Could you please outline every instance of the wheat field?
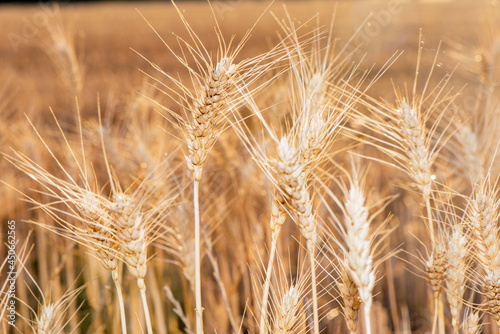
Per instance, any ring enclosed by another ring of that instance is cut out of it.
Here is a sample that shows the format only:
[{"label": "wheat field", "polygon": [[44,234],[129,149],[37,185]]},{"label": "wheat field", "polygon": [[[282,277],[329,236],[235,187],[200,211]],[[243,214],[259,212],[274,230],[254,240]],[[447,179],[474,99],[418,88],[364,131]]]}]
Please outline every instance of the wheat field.
[{"label": "wheat field", "polygon": [[1,204],[0,291],[0,333],[326,333],[499,333],[500,323],[500,164],[497,153],[500,141],[500,71],[496,68],[500,58],[500,4],[496,1],[252,1],[232,0],[16,5],[0,5],[0,196]]}]

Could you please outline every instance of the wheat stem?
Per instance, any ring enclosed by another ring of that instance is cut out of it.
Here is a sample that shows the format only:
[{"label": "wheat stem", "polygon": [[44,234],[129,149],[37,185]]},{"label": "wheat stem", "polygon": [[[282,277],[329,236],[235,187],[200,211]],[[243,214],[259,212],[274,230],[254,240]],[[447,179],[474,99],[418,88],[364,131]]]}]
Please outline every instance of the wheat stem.
[{"label": "wheat stem", "polygon": [[265,334],[266,330],[266,323],[267,307],[271,276],[273,267],[274,259],[276,251],[277,245],[277,239],[273,239],[271,244],[271,248],[267,268],[266,273],[266,277],[263,289],[262,303],[261,310],[260,321],[259,334]]},{"label": "wheat stem", "polygon": [[120,314],[121,324],[122,334],[127,334],[127,326],[126,319],[125,310],[122,292],[120,281],[118,277],[118,270],[116,269],[112,271],[112,276],[115,286],[117,294],[118,301],[119,303]]},{"label": "wheat stem", "polygon": [[435,292],[433,293],[434,299],[434,309],[432,327],[432,334],[436,334],[438,325],[438,297],[436,297],[440,294]]},{"label": "wheat stem", "polygon": [[432,215],[432,210],[430,202],[430,198],[424,194],[424,197],[427,214],[427,218],[429,231],[431,239],[431,244],[433,244],[434,246],[435,238],[434,229]]},{"label": "wheat stem", "polygon": [[194,207],[195,229],[195,285],[196,315],[196,334],[203,334],[203,319],[202,314],[203,312],[201,296],[201,269],[200,234],[200,222],[199,199],[199,182],[195,179],[193,183],[193,197]]},{"label": "wheat stem", "polygon": [[371,303],[372,305],[371,299],[369,302],[365,302],[364,305],[364,309],[363,311],[364,315],[365,329],[365,333],[367,334],[371,334],[371,316],[370,318],[371,310]]},{"label": "wheat stem", "polygon": [[273,267],[274,259],[276,253],[278,238],[280,234],[281,228],[286,219],[287,214],[283,207],[284,201],[283,197],[279,193],[275,193],[272,203],[271,209],[270,226],[272,234],[272,242],[266,273],[265,283],[264,283],[261,309],[260,324],[260,334],[264,334],[265,330],[268,298],[269,293],[271,276]]},{"label": "wheat stem", "polygon": [[116,294],[118,298],[118,304],[120,307],[120,319],[122,326],[122,334],[127,334],[127,320],[125,316],[125,305],[123,301],[122,287],[120,283],[120,279],[118,277],[118,268],[117,268],[111,271],[111,277],[113,277],[113,282],[115,283],[116,293]]},{"label": "wheat stem", "polygon": [[440,294],[438,297],[438,324],[439,334],[445,334],[445,325],[444,310],[443,301]]},{"label": "wheat stem", "polygon": [[138,284],[140,291],[143,307],[145,318],[147,329],[147,333],[149,334],[153,334],[152,326],[151,321],[150,314],[147,302],[146,294],[146,290],[145,286],[144,281],[143,279],[138,279]]},{"label": "wheat stem", "polygon": [[308,247],[309,255],[311,266],[311,283],[313,302],[313,306],[314,334],[319,334],[319,321],[318,308],[317,293],[316,278],[315,257],[315,253],[314,244],[310,243],[310,246]]}]

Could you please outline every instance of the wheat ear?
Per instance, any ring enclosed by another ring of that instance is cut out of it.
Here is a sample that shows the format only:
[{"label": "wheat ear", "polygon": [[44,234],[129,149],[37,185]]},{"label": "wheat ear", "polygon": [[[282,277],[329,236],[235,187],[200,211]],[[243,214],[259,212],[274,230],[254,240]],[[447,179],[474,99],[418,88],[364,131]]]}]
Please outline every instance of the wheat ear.
[{"label": "wheat ear", "polygon": [[[70,239],[74,240],[92,249],[94,255],[104,267],[110,271],[116,288],[120,311],[122,333],[126,334],[126,319],[118,271],[118,257],[119,248],[110,221],[108,209],[109,203],[105,198],[90,190],[85,162],[82,167],[76,160],[75,153],[68,147],[81,173],[80,177],[85,182],[85,188],[79,187],[55,156],[39,134],[40,139],[64,174],[70,178],[71,182],[66,181],[51,174],[23,154],[16,152],[14,157],[7,157],[10,162],[37,182],[46,190],[49,197],[57,203],[61,202],[67,204],[67,210],[62,210],[53,203],[40,203],[24,194],[30,202],[38,206],[63,227],[62,231],[45,225],[41,226]],[[76,219],[82,224],[83,228],[61,218],[61,214],[65,214]],[[61,129],[64,141],[68,144],[67,139]]]},{"label": "wheat ear", "polygon": [[119,250],[119,246],[115,237],[112,232],[112,228],[110,225],[109,212],[93,193],[89,192],[84,192],[81,201],[77,202],[77,205],[84,216],[87,223],[87,233],[95,246],[94,250],[98,258],[103,266],[110,271],[116,289],[120,312],[120,317],[122,333],[127,334],[127,327],[124,302],[119,275],[119,270],[117,260],[117,253]]},{"label": "wheat ear", "polygon": [[307,244],[307,251],[310,259],[311,267],[311,285],[313,297],[314,332],[319,334],[319,321],[317,305],[317,293],[315,267],[315,251],[317,234],[316,227],[316,221],[313,213],[312,202],[309,196],[306,180],[307,165],[300,162],[301,152],[291,144],[285,135],[279,143],[277,153],[278,158],[275,162],[279,185],[295,217],[301,233],[305,239]]},{"label": "wheat ear", "polygon": [[71,31],[66,32],[62,22],[62,18],[56,16],[53,21],[47,25],[50,41],[44,43],[42,50],[46,52],[53,62],[59,73],[61,78],[69,93],[73,96],[79,96],[83,87],[83,72],[75,51],[74,38]]},{"label": "wheat ear", "polygon": [[462,225],[456,224],[448,237],[448,245],[446,253],[446,260],[447,264],[446,269],[446,284],[447,288],[446,295],[450,306],[450,310],[452,317],[452,324],[455,334],[459,334],[460,322],[460,316],[463,304],[463,296],[467,282],[468,254],[469,250],[467,237],[463,232]]},{"label": "wheat ear", "polygon": [[[434,223],[432,213],[431,201],[433,176],[431,170],[434,159],[429,147],[430,143],[420,112],[420,106],[410,105],[403,99],[401,103],[401,107],[397,111],[399,126],[406,150],[406,154],[410,163],[409,174],[414,180],[421,192],[425,203],[427,228],[430,234],[432,248],[437,243]],[[441,296],[440,284],[442,283],[432,277],[429,281],[433,290],[435,303],[433,328],[432,333],[436,333],[437,327],[439,324],[440,333],[444,334],[444,320],[440,312],[443,307],[440,296]],[[441,263],[445,260],[444,253],[436,254],[437,250],[433,249],[431,257],[427,262],[427,270],[429,275],[442,278],[441,273],[445,270]],[[433,284],[439,283],[439,289]]]},{"label": "wheat ear", "polygon": [[430,200],[432,188],[432,175],[431,170],[433,159],[431,158],[428,141],[425,135],[425,127],[422,123],[418,110],[415,106],[411,106],[403,99],[401,103],[401,107],[397,110],[400,130],[407,150],[407,153],[411,168],[410,175],[413,179],[422,193],[427,213],[427,224],[431,238],[432,243],[435,239],[434,225],[432,221],[432,217]]},{"label": "wheat ear", "polygon": [[356,284],[353,280],[348,267],[347,261],[342,261],[340,272],[341,277],[337,284],[341,298],[342,298],[343,302],[342,306],[343,314],[348,329],[351,334],[355,334],[357,332],[358,324],[359,313],[361,306],[361,300],[358,292],[358,288]]},{"label": "wheat ear", "polygon": [[137,199],[122,193],[116,193],[112,204],[110,210],[116,231],[116,235],[122,257],[132,275],[137,278],[137,283],[141,296],[145,315],[147,331],[149,334],[153,333],[148,304],[147,303],[145,278],[147,270],[147,244],[148,246],[147,234],[148,230],[147,225],[147,220],[151,218],[146,213],[141,212],[142,203]]},{"label": "wheat ear", "polygon": [[473,186],[482,178],[484,167],[484,163],[482,147],[478,136],[468,125],[461,125],[458,130],[456,136],[462,152],[464,174],[470,181]]},{"label": "wheat ear", "polygon": [[425,263],[427,276],[427,280],[433,291],[434,309],[432,332],[435,333],[439,326],[440,328],[445,324],[441,321],[443,308],[441,300],[442,285],[444,281],[447,263],[446,252],[446,246],[442,238],[437,238],[436,244],[432,245],[432,252],[428,259]]},{"label": "wheat ear", "polygon": [[462,326],[462,334],[478,334],[481,332],[480,317],[479,313],[477,312],[470,312],[470,313],[464,320]]},{"label": "wheat ear", "polygon": [[372,238],[370,228],[370,219],[368,209],[365,203],[365,198],[364,191],[359,184],[357,173],[353,172],[350,188],[344,205],[345,213],[346,237],[345,241],[349,251],[346,255],[346,260],[349,271],[353,281],[357,286],[360,299],[363,304],[364,317],[366,333],[371,333],[371,325],[370,318],[372,302],[372,291],[375,284],[375,275],[373,261],[373,252],[371,248],[371,242]]},{"label": "wheat ear", "polygon": [[186,158],[188,169],[192,172],[193,178],[193,193],[195,228],[195,290],[197,334],[203,333],[203,310],[201,296],[201,250],[199,196],[199,187],[202,174],[202,170],[208,154],[209,149],[213,146],[218,137],[220,129],[220,124],[224,116],[224,111],[226,107],[227,99],[233,86],[232,78],[236,73],[237,66],[233,64],[229,58],[222,58],[214,67],[208,71],[209,74],[200,90],[198,94],[198,98],[193,101],[193,107],[191,108],[193,123],[187,126],[187,136],[188,154]]},{"label": "wheat ear", "polygon": [[500,201],[497,193],[489,184],[489,178],[485,178],[482,183],[475,192],[475,197],[471,200],[470,207],[470,222],[474,238],[475,250],[476,257],[482,269],[481,277],[483,289],[483,294],[486,300],[487,311],[491,314],[497,325],[500,329],[500,294],[497,292],[500,291],[500,229],[498,226],[499,211]]},{"label": "wheat ear", "polygon": [[[37,334],[46,334],[61,333],[69,322],[64,322],[65,317],[68,315],[72,318],[76,314],[68,314],[69,304],[75,300],[84,287],[81,287],[74,290],[66,291],[61,298],[56,301],[51,303],[47,301],[42,292],[42,298],[43,302],[40,302],[41,309],[38,314],[35,314],[35,322],[33,328]],[[35,281],[34,284],[39,288]],[[27,274],[33,279],[29,273]]]},{"label": "wheat ear", "polygon": [[291,285],[289,289],[283,296],[278,307],[277,313],[278,312],[276,321],[274,327],[273,334],[284,334],[291,333],[296,321],[298,314],[298,305],[300,302],[301,295],[298,287]]}]

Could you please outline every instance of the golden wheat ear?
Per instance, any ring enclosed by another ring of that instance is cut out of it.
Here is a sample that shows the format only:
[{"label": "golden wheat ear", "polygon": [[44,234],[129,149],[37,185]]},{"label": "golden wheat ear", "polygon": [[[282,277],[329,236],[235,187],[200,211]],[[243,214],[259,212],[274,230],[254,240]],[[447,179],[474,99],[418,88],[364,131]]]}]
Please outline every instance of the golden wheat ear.
[{"label": "golden wheat ear", "polygon": [[[410,187],[417,188],[425,209],[424,222],[429,237],[431,250],[428,261],[424,261],[430,276],[436,303],[433,328],[433,333],[437,332],[437,325],[441,334],[444,330],[444,318],[442,301],[440,297],[440,288],[445,269],[445,261],[443,239],[439,234],[441,227],[439,221],[435,219],[439,205],[436,201],[436,194],[442,187],[444,192],[450,189],[441,183],[448,179],[448,169],[439,167],[446,166],[447,159],[443,152],[453,133],[452,128],[455,114],[451,106],[458,94],[447,87],[451,76],[448,72],[434,84],[433,77],[434,71],[438,68],[437,64],[439,52],[439,46],[436,52],[429,72],[422,85],[420,82],[422,55],[422,34],[419,41],[417,62],[415,78],[410,92],[396,90],[395,104],[376,102],[370,106],[371,102],[367,103],[368,108],[372,111],[366,124],[376,131],[370,142],[388,156],[394,162],[393,166],[402,171],[412,182]],[[367,98],[362,103],[371,99]]]},{"label": "golden wheat ear", "polygon": [[[35,333],[41,333],[45,334],[56,333],[60,333],[66,331],[68,326],[74,317],[77,317],[80,310],[85,302],[81,302],[77,308],[72,310],[70,306],[79,296],[86,287],[86,284],[77,288],[72,287],[77,282],[70,283],[70,287],[58,298],[54,301],[51,301],[52,297],[50,292],[44,292],[27,268],[23,268],[27,275],[34,285],[37,291],[30,290],[32,297],[38,302],[38,310],[34,309],[25,302],[21,300],[22,303],[27,305],[33,315],[33,319],[24,319]],[[85,315],[71,330],[77,329],[85,319]],[[71,309],[73,313],[69,313]]]},{"label": "golden wheat ear", "polygon": [[[257,56],[238,61],[239,54],[250,37],[251,30],[245,34],[238,44],[234,46],[232,38],[227,42],[217,21],[215,23],[215,30],[218,44],[217,57],[213,58],[213,53],[209,52],[176,3],[172,2],[186,30],[188,36],[184,38],[177,36],[177,41],[181,51],[176,53],[173,48],[162,40],[164,44],[186,71],[186,77],[180,78],[174,77],[152,62],[149,63],[163,75],[167,82],[157,78],[153,79],[160,85],[162,91],[181,108],[181,113],[174,111],[167,107],[161,106],[166,113],[165,117],[171,119],[184,135],[187,148],[185,155],[187,169],[191,172],[193,180],[193,192],[195,248],[195,288],[197,333],[201,334],[203,330],[203,310],[201,298],[201,244],[200,233],[201,229],[199,195],[199,190],[203,167],[207,160],[209,152],[215,144],[220,134],[227,125],[227,118],[242,100],[236,87],[244,87],[248,90],[262,76],[277,63],[276,55],[279,59],[280,52],[278,48]],[[254,92],[263,87],[257,83]]]},{"label": "golden wheat ear", "polygon": [[[391,231],[387,226],[392,216],[380,217],[393,198],[384,198],[378,202],[371,203],[371,198],[367,196],[366,181],[368,167],[362,169],[356,161],[352,160],[352,167],[350,172],[341,168],[346,176],[348,184],[341,180],[335,180],[340,188],[344,198],[338,198],[333,191],[325,186],[325,196],[323,202],[331,216],[331,220],[334,225],[328,232],[330,243],[327,250],[339,263],[342,282],[338,284],[341,291],[341,296],[345,299],[343,307],[350,306],[343,312],[349,327],[353,329],[355,324],[352,318],[357,316],[356,309],[354,283],[363,309],[364,327],[368,334],[371,330],[371,321],[373,298],[373,290],[375,286],[377,269],[385,260],[394,255],[396,251],[390,251],[382,256],[380,247],[383,241]],[[333,210],[332,204],[339,206],[343,218],[338,217]],[[341,234],[338,238],[336,234]]]},{"label": "golden wheat ear", "polygon": [[462,325],[462,334],[476,334],[481,333],[482,326],[480,322],[481,320],[481,314],[477,311],[470,311],[470,313],[464,317],[464,319]]},{"label": "golden wheat ear", "polygon": [[471,277],[471,270],[470,265],[472,260],[470,242],[471,241],[469,232],[466,228],[467,224],[467,215],[461,208],[456,206],[452,201],[453,194],[445,193],[449,198],[440,202],[436,215],[436,219],[442,222],[439,236],[441,241],[437,246],[433,247],[433,253],[427,263],[427,274],[428,282],[434,290],[439,293],[444,293],[448,301],[451,315],[451,324],[455,332],[459,334],[462,316],[462,309],[466,303],[464,299],[468,284]]},{"label": "golden wheat ear", "polygon": [[[260,325],[261,334],[265,330],[266,302],[269,286],[269,279],[273,266],[273,259],[280,227],[286,217],[284,209],[292,216],[306,242],[311,259],[311,270],[315,270],[314,256],[317,242],[317,224],[312,202],[314,192],[310,186],[314,173],[331,153],[330,149],[340,133],[340,129],[346,121],[351,109],[359,97],[360,87],[364,80],[364,76],[354,79],[357,72],[353,62],[334,52],[332,36],[323,44],[321,29],[317,28],[306,38],[300,37],[292,20],[287,23],[282,25],[286,35],[282,42],[287,52],[289,85],[285,113],[285,125],[280,134],[269,120],[275,115],[267,115],[272,111],[259,108],[252,93],[241,90],[247,106],[260,123],[264,140],[257,139],[255,130],[248,127],[245,116],[236,114],[233,126],[256,161],[267,176],[269,176],[276,189],[272,202],[272,215],[270,224],[273,236],[266,280],[264,286]],[[313,312],[315,332],[319,332],[319,322],[315,279],[316,275],[312,273]],[[343,77],[343,81],[338,78]]]},{"label": "golden wheat ear", "polygon": [[473,242],[473,253],[478,264],[478,268],[475,277],[475,283],[482,288],[481,292],[485,299],[484,304],[485,309],[492,317],[495,322],[497,327],[500,328],[500,298],[496,292],[500,287],[499,269],[500,267],[500,230],[498,223],[500,200],[498,185],[498,178],[492,180],[489,172],[481,181],[476,188],[469,201],[467,209],[467,221],[471,234]]},{"label": "golden wheat ear", "polygon": [[[308,268],[307,263],[309,259],[305,252],[299,251],[295,260],[288,258],[288,261],[296,261],[296,273],[290,271],[290,263],[284,262],[282,255],[278,252],[275,257],[275,263],[276,267],[272,274],[272,283],[270,287],[269,300],[269,306],[266,312],[265,332],[281,334],[290,333],[302,333],[309,330],[314,330],[309,314],[311,313],[312,304],[312,300],[308,297],[311,292],[311,272]],[[265,264],[262,267],[262,274],[266,275],[265,268]]]},{"label": "golden wheat ear", "polygon": [[[65,322],[65,318],[69,317],[70,319],[77,314],[67,314],[70,303],[74,302],[80,293],[85,287],[81,287],[72,291],[67,291],[61,298],[54,302],[50,302],[44,299],[43,304],[39,305],[39,313],[35,315],[35,320],[32,328],[38,333],[42,334],[46,334],[62,332],[70,321]],[[82,303],[75,312],[78,312],[83,305]],[[85,320],[83,318],[78,325]],[[75,331],[75,328],[71,329]]]},{"label": "golden wheat ear", "polygon": [[49,57],[53,63],[58,73],[58,78],[72,98],[81,96],[84,82],[84,70],[82,65],[78,58],[75,46],[74,33],[72,27],[64,24],[62,16],[57,4],[53,4],[57,13],[45,27],[47,36],[39,42],[41,48]]}]

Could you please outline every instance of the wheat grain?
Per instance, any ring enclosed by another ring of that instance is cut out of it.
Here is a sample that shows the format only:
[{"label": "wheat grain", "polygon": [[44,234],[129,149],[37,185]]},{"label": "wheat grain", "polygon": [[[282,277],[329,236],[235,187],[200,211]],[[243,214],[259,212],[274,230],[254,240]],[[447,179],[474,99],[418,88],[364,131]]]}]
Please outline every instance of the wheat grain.
[{"label": "wheat grain", "polygon": [[350,188],[346,196],[344,207],[345,213],[345,222],[346,230],[345,241],[348,251],[346,258],[346,264],[349,270],[350,277],[357,287],[360,300],[362,301],[364,309],[365,323],[367,333],[371,333],[370,326],[370,314],[372,302],[372,291],[375,284],[375,276],[371,243],[372,238],[370,228],[370,217],[365,202],[364,190],[361,188],[356,171],[354,171],[352,177]]},{"label": "wheat grain", "polygon": [[343,311],[343,315],[350,333],[353,334],[357,332],[358,324],[358,320],[359,314],[361,307],[361,300],[358,292],[358,288],[356,284],[353,280],[351,276],[348,264],[343,262],[341,266],[341,277],[337,284],[339,291],[341,297],[343,301],[342,309]]},{"label": "wheat grain", "polygon": [[297,306],[300,301],[300,293],[296,287],[292,285],[286,294],[282,298],[281,302],[279,306],[278,314],[278,318],[276,321],[273,333],[280,334],[291,333],[296,321],[297,313]]},{"label": "wheat grain", "polygon": [[455,333],[459,334],[461,312],[463,304],[463,297],[467,281],[468,257],[469,250],[467,237],[463,234],[462,226],[457,224],[458,225],[453,226],[453,229],[449,236],[447,237],[448,241],[446,253],[446,285],[447,287],[446,296],[450,305],[450,310],[452,318],[452,323]]},{"label": "wheat grain", "polygon": [[462,334],[477,334],[481,332],[480,318],[480,316],[479,312],[470,312],[470,314],[466,317],[465,318],[462,325]]}]

